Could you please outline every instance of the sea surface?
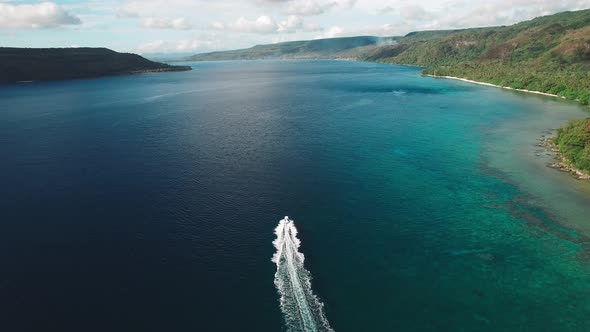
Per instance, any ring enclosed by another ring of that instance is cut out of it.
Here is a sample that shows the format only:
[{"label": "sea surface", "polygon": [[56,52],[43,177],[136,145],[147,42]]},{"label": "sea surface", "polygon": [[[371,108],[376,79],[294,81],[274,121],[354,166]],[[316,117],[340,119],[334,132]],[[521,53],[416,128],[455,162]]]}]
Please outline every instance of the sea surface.
[{"label": "sea surface", "polygon": [[300,331],[486,331],[590,332],[590,184],[545,166],[553,158],[536,143],[569,119],[590,116],[580,105],[558,99],[449,80],[421,77],[419,68],[339,61],[193,62],[193,71],[0,86],[0,321],[1,331]]}]

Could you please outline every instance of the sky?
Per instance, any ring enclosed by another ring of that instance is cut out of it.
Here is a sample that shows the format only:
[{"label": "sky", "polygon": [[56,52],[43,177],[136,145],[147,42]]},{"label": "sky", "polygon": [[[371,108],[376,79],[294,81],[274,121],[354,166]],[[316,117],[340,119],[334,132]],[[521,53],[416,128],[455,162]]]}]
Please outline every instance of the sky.
[{"label": "sky", "polygon": [[590,9],[590,0],[422,0],[418,1],[386,0],[173,0],[58,0],[52,1],[0,0],[0,46],[24,47],[107,47],[118,51],[145,54],[164,53],[169,54],[180,53],[184,54],[243,48],[255,45],[297,40],[363,35],[392,36],[404,35],[410,31],[507,25],[540,16],[568,10]]}]

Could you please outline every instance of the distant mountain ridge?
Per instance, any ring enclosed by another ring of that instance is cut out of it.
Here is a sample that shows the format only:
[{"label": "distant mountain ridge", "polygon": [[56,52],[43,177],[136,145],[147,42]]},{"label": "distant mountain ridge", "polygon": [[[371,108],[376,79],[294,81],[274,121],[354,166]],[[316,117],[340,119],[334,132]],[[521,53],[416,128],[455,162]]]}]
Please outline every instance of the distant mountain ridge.
[{"label": "distant mountain ridge", "polygon": [[190,61],[210,61],[233,60],[283,59],[329,59],[356,58],[358,52],[365,51],[382,44],[395,43],[396,37],[357,36],[359,37],[348,37],[286,42],[266,45],[259,45],[246,49],[227,51],[212,52],[194,55],[186,59]]},{"label": "distant mountain ridge", "polygon": [[148,60],[136,54],[120,53],[104,48],[10,48],[0,47],[0,83],[12,83],[22,81],[40,81],[85,78],[93,77],[151,72],[165,72],[191,70],[189,66],[174,66]]}]

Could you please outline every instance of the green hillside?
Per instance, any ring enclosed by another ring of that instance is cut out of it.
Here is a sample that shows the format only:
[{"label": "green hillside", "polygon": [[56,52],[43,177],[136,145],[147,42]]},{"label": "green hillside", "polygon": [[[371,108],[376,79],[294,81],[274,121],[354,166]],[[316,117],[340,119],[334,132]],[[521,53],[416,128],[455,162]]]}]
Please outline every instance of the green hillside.
[{"label": "green hillside", "polygon": [[583,104],[590,104],[590,10],[567,12],[538,18],[510,26],[440,32],[414,33],[401,38],[397,45],[386,46],[364,55],[361,59],[388,63],[417,65],[425,67],[425,73],[443,76],[456,76],[521,89],[534,90],[558,95],[571,99],[579,100]]},{"label": "green hillside", "polygon": [[590,118],[586,119],[578,120],[573,120],[563,127],[558,130],[558,135],[555,140],[555,143],[564,157],[576,168],[590,173]]},{"label": "green hillside", "polygon": [[38,81],[82,78],[115,75],[140,73],[190,70],[192,68],[185,66],[173,66],[148,60],[136,54],[120,53],[104,48],[0,48],[0,83],[12,83],[22,81]]}]

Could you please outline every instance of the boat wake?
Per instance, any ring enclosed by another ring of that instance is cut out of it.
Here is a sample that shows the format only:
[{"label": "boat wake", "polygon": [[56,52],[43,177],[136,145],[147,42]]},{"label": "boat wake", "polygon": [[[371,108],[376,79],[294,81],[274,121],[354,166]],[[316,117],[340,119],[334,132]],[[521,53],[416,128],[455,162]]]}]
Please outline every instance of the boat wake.
[{"label": "boat wake", "polygon": [[323,304],[317,296],[312,293],[311,284],[311,273],[304,268],[304,255],[298,251],[300,245],[300,241],[297,237],[297,230],[292,220],[286,216],[275,229],[276,239],[272,242],[277,250],[272,259],[277,266],[277,271],[275,275],[275,284],[280,295],[280,305],[284,316],[288,331],[295,332],[303,331],[306,332],[314,332],[333,331],[328,322],[323,311]]}]

